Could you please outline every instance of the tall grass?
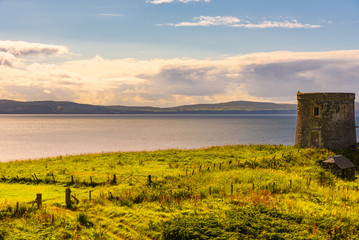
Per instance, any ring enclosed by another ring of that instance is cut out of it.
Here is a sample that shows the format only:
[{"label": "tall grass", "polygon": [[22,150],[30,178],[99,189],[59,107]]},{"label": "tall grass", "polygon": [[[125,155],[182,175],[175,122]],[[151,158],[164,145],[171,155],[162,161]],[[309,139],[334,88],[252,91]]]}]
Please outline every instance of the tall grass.
[{"label": "tall grass", "polygon": [[[359,203],[358,180],[350,181],[339,179],[320,168],[320,162],[330,156],[340,153],[350,157],[355,163],[359,163],[359,152],[355,149],[335,152],[324,149],[303,149],[287,146],[265,145],[235,145],[237,146],[214,147],[197,150],[168,150],[148,152],[126,152],[71,156],[62,156],[31,161],[17,161],[0,164],[0,239],[45,239],[51,237],[55,239],[238,239],[246,238],[259,239],[349,239],[358,237]],[[69,186],[74,196],[71,209],[66,209],[65,190]],[[43,194],[43,208],[32,207],[37,192]]]}]

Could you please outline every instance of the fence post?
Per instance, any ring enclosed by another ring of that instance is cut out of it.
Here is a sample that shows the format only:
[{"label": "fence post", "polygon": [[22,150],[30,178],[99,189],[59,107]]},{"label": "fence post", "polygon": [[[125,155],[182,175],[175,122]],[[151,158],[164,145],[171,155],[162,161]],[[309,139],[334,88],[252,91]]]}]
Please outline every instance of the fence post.
[{"label": "fence post", "polygon": [[38,179],[35,173],[34,175],[36,179],[36,185],[38,185]]},{"label": "fence post", "polygon": [[91,201],[91,196],[92,190],[90,190],[89,193],[89,201]]},{"label": "fence post", "polygon": [[36,202],[39,209],[41,208],[42,204],[42,194],[40,193],[37,194]]},{"label": "fence post", "polygon": [[68,186],[68,188],[66,188],[66,207],[70,209],[72,207],[71,200],[71,190]]},{"label": "fence post", "polygon": [[17,202],[16,207],[15,213],[17,214],[19,209],[19,202]]},{"label": "fence post", "polygon": [[151,186],[152,184],[151,175],[148,175],[148,186]]},{"label": "fence post", "polygon": [[55,179],[54,174],[52,174],[52,178],[55,185],[56,184],[56,180]]},{"label": "fence post", "polygon": [[116,174],[114,174],[113,177],[113,182],[111,183],[116,184],[117,184]]}]

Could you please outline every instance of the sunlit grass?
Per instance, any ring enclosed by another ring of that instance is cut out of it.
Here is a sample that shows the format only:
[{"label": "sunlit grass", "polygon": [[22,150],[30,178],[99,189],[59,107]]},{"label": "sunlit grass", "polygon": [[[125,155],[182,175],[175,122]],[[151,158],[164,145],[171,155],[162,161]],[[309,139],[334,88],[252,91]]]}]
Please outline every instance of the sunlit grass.
[{"label": "sunlit grass", "polygon": [[[153,239],[212,238],[222,239],[247,237],[261,239],[296,239],[342,239],[358,237],[359,203],[358,181],[344,181],[323,170],[318,163],[328,157],[340,153],[359,163],[359,150],[346,150],[335,152],[323,149],[301,149],[289,146],[251,145],[239,145],[237,146],[214,147],[196,150],[168,150],[148,152],[126,152],[71,156],[66,156],[30,161],[17,161],[0,164],[0,216],[3,223],[0,227],[0,238],[45,238],[51,236],[56,239]],[[71,187],[72,194],[79,202],[73,201],[72,209],[66,209],[65,192],[66,187]],[[40,210],[33,202],[37,193],[42,193],[43,204]],[[22,210],[16,209],[17,202]]]}]

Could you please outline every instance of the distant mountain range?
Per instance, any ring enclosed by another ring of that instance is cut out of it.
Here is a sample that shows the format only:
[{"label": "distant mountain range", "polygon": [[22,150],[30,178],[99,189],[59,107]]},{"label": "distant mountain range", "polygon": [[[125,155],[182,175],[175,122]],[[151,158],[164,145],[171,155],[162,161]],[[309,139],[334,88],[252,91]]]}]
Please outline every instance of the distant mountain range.
[{"label": "distant mountain range", "polygon": [[[224,103],[212,104],[205,104],[187,105],[168,108],[125,106],[115,105],[117,106],[103,106],[84,104],[80,104],[72,102],[62,101],[34,101],[24,102],[8,100],[0,100],[0,114],[151,114],[164,114],[168,113],[175,114],[192,114],[227,113],[225,114],[234,113],[296,113],[296,104],[281,104],[261,102],[240,101],[236,101]],[[359,109],[358,103],[356,103],[356,109]]]},{"label": "distant mountain range", "polygon": [[0,100],[0,114],[135,114],[156,113],[160,114],[171,113],[296,113],[296,104],[281,104],[257,102],[241,101],[213,104],[203,104],[189,105],[167,108],[148,107],[126,106],[122,106],[118,105],[114,106],[103,106],[84,104],[80,104],[72,102],[62,101],[34,101],[24,102],[9,100]]}]

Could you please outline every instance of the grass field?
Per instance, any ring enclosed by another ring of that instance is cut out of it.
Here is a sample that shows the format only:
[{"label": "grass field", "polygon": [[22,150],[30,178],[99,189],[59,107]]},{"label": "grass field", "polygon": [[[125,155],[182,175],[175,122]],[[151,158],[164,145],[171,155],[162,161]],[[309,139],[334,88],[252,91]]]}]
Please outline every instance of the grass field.
[{"label": "grass field", "polygon": [[[359,180],[349,181],[338,179],[320,167],[320,162],[333,155],[342,154],[359,165],[359,151],[356,149],[333,152],[325,149],[304,149],[288,146],[256,145],[239,145],[235,146],[214,147],[196,150],[169,150],[149,152],[124,152],[89,155],[66,156],[28,161],[17,161],[0,164],[0,239],[354,239],[358,238],[359,220]],[[71,188],[72,198],[71,206],[66,206],[65,193],[66,188]],[[40,208],[34,203],[37,193],[42,193],[42,204]]]}]

